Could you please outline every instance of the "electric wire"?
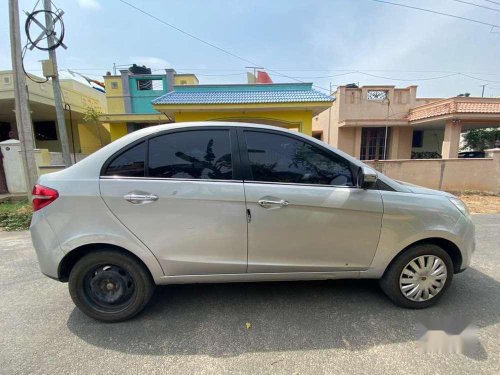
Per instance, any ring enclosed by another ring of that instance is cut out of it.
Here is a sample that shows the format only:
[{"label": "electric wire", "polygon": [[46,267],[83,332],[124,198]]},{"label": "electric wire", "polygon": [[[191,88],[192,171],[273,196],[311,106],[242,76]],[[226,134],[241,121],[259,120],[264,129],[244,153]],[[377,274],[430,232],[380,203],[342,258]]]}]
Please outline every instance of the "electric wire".
[{"label": "electric wire", "polygon": [[[284,72],[327,72],[329,71],[348,72],[344,74],[349,74],[359,72],[382,72],[405,73],[432,73],[455,74],[465,74],[488,75],[500,75],[500,72],[477,72],[461,71],[463,72],[455,71],[431,70],[412,70],[390,69],[361,69],[357,68],[347,69],[289,69],[273,68],[273,69]],[[193,71],[212,71],[219,72],[238,71],[241,73],[233,73],[215,74],[218,76],[242,75],[247,73],[245,72],[240,72],[243,68],[235,69],[201,68],[176,68],[183,74],[190,73]],[[70,67],[64,69],[76,71],[105,71],[110,69],[108,68]],[[319,76],[318,78],[330,78],[338,75]],[[302,78],[317,78],[313,76],[303,76]],[[162,71],[165,69],[154,69],[153,72]],[[123,66],[133,65],[133,63],[126,64]],[[196,73],[198,75],[204,75],[206,74]],[[301,78],[301,77],[296,76],[296,78]]]},{"label": "electric wire", "polygon": [[[142,9],[124,0],[117,0],[122,3],[151,18],[181,33],[202,43],[220,51],[235,58],[255,66],[262,66],[262,64],[258,64],[253,61],[238,55],[226,49],[220,47],[199,37],[181,29]],[[301,83],[307,83],[300,80],[279,72],[275,70],[269,69],[265,69],[268,71],[276,75],[294,80]],[[330,90],[317,85],[313,85],[317,88],[328,91]]]},{"label": "electric wire", "polygon": [[459,0],[451,0],[453,1],[466,4],[473,6],[480,7],[478,8],[483,8],[489,10],[500,12],[500,9],[498,9],[492,8],[477,4],[468,2],[467,1]]},{"label": "electric wire", "polygon": [[48,80],[47,76],[43,81],[37,80],[31,77],[29,73],[26,70],[24,64],[24,58],[27,50],[27,46],[26,44],[23,48],[21,58],[21,65],[24,73],[27,78],[36,83],[41,84],[46,83]]},{"label": "electric wire", "polygon": [[384,0],[372,0],[370,1],[386,4],[402,7],[420,11],[436,14],[449,17],[463,20],[493,27],[491,28],[496,28],[500,27],[500,25],[497,25],[465,17],[454,15],[447,13],[432,10],[424,8],[421,8],[404,4],[396,3]]},{"label": "electric wire", "polygon": [[[56,12],[44,10],[35,10],[41,0],[37,0],[33,8],[32,12],[28,14],[25,24],[25,32],[28,40],[22,50],[21,59],[21,63],[23,71],[26,77],[32,81],[39,84],[45,83],[49,80],[47,76],[43,81],[32,78],[25,68],[24,61],[27,50],[30,43],[36,48],[40,50],[47,51],[53,50],[62,45],[65,34],[65,26],[61,16],[61,11],[51,0],[51,4],[56,8]],[[42,13],[49,14],[52,18],[52,30],[44,30],[54,33],[56,23],[60,22],[60,35],[52,46],[42,47],[37,44],[44,40],[47,40],[49,34],[45,32],[46,35],[42,38],[38,38],[34,41],[32,40],[30,30],[32,23],[38,23],[36,16]]]},{"label": "electric wire", "polygon": [[[65,35],[65,28],[64,23],[61,16],[57,13],[53,11],[42,10],[38,10],[28,14],[25,24],[25,32],[28,40],[31,45],[40,50],[46,51],[50,51],[55,49],[59,47],[62,43]],[[45,37],[35,40],[35,41],[31,38],[30,27],[33,22],[37,24],[36,16],[41,13],[48,14],[52,17],[52,30],[46,30]],[[54,44],[50,46],[44,47],[37,45],[43,40],[48,39],[48,33],[55,34],[55,25],[59,22],[61,26],[60,36],[56,40]]]}]

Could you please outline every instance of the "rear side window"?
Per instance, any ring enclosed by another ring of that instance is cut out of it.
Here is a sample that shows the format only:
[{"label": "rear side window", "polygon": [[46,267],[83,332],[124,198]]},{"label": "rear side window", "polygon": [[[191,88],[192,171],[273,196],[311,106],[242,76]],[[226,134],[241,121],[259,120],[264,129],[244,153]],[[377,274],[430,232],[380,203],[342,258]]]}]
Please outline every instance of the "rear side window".
[{"label": "rear side window", "polygon": [[104,175],[109,176],[138,177],[143,177],[145,172],[145,142],[141,142],[117,156],[107,167]]},{"label": "rear side window", "polygon": [[265,132],[245,131],[245,138],[248,152],[248,156],[254,181],[328,185],[345,186],[353,186],[352,172],[348,163],[343,159],[316,146],[292,137]]},{"label": "rear side window", "polygon": [[233,176],[233,170],[231,154],[230,135],[228,130],[194,130],[163,135],[150,139],[148,160],[149,166],[149,177],[167,178],[231,180]]}]

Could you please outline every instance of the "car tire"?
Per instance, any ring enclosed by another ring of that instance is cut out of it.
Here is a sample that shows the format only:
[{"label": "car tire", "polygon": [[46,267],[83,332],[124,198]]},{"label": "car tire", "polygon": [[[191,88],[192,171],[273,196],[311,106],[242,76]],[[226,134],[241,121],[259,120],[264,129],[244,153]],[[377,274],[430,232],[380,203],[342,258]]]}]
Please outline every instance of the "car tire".
[{"label": "car tire", "polygon": [[155,285],[150,273],[142,263],[131,255],[113,249],[103,249],[85,255],[75,264],[70,273],[69,280],[69,292],[74,303],[82,312],[94,319],[105,322],[120,322],[131,318],[143,310],[153,294]]},{"label": "car tire", "polygon": [[[454,270],[452,261],[448,253],[440,247],[433,244],[421,244],[409,248],[397,256],[387,269],[380,281],[380,285],[385,294],[397,305],[403,307],[413,309],[419,309],[428,307],[434,305],[446,292],[452,282]],[[420,267],[423,261],[425,267]],[[436,266],[435,270],[432,269]]]}]

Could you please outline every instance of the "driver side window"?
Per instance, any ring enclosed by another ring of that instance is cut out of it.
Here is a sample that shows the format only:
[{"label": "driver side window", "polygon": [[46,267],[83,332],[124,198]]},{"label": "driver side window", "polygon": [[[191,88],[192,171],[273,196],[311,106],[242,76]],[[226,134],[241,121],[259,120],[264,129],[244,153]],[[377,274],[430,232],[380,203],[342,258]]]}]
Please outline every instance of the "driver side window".
[{"label": "driver side window", "polygon": [[313,145],[295,138],[273,133],[253,131],[244,131],[251,169],[254,181],[325,185],[348,186],[353,186],[353,179],[351,169],[346,161]]}]

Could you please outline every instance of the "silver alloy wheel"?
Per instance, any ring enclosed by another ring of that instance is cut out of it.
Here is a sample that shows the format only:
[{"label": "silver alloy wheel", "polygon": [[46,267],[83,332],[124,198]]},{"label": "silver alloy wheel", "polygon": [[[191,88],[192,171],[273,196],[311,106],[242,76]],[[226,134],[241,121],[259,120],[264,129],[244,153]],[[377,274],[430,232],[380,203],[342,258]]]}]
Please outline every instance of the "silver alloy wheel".
[{"label": "silver alloy wheel", "polygon": [[402,293],[407,299],[418,302],[426,301],[439,294],[446,282],[447,274],[447,267],[443,260],[436,256],[432,255],[423,255],[415,258],[405,266],[400,276],[400,289]]}]

